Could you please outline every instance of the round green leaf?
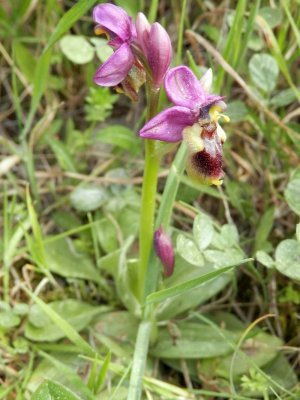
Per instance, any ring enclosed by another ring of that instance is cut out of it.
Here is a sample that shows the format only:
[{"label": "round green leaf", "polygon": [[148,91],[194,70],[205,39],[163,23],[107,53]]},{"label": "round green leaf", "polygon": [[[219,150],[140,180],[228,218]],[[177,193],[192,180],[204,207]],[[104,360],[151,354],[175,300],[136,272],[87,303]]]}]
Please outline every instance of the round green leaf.
[{"label": "round green leaf", "polygon": [[283,241],[277,246],[275,254],[276,267],[278,271],[290,278],[300,280],[300,245],[297,240],[288,239]]},{"label": "round green leaf", "polygon": [[266,252],[261,250],[256,252],[256,259],[263,265],[268,268],[272,268],[274,265],[274,261],[271,256],[266,253]]},{"label": "round green leaf", "polygon": [[94,48],[83,36],[69,35],[65,35],[60,41],[60,46],[63,53],[69,60],[76,64],[84,64],[89,62],[93,59],[94,55]]},{"label": "round green leaf", "polygon": [[204,263],[203,257],[193,241],[187,238],[183,235],[179,234],[177,238],[176,245],[177,250],[181,257],[188,262],[193,265],[198,266],[202,266]]},{"label": "round green leaf", "polygon": [[247,108],[243,102],[239,100],[237,100],[229,103],[226,111],[226,115],[228,115],[232,123],[233,122],[238,122],[242,121],[246,119],[248,113],[248,109]]},{"label": "round green leaf", "polygon": [[282,107],[286,106],[290,104],[294,101],[296,100],[296,96],[294,90],[289,88],[281,91],[274,96],[271,100],[270,103],[276,107]]},{"label": "round green leaf", "polygon": [[91,38],[90,40],[93,45],[95,46],[96,54],[99,60],[103,63],[113,54],[113,49],[107,44],[107,40],[100,38]]},{"label": "round green leaf", "polygon": [[11,311],[2,311],[4,312],[0,312],[0,329],[9,329],[17,326],[20,322],[20,317],[16,315]]},{"label": "round green leaf", "polygon": [[85,185],[83,186],[78,186],[73,192],[70,197],[71,203],[74,208],[80,211],[88,212],[93,211],[97,209],[105,203],[107,199],[107,195],[106,191],[102,188],[98,186],[90,185]]},{"label": "round green leaf", "polygon": [[282,17],[281,12],[278,8],[264,7],[259,10],[258,15],[265,19],[265,20],[271,28],[273,28],[280,24],[281,22]]},{"label": "round green leaf", "polygon": [[294,179],[288,183],[287,187],[284,192],[284,195],[287,202],[290,208],[298,215],[300,215],[300,179]]},{"label": "round green leaf", "polygon": [[214,231],[212,220],[210,217],[204,214],[198,214],[194,221],[193,228],[193,233],[195,242],[197,245],[200,251],[201,251],[207,248],[211,242],[213,237]]},{"label": "round green leaf", "polygon": [[251,78],[254,84],[265,92],[270,93],[276,86],[279,70],[276,60],[271,55],[267,54],[255,54],[251,59],[249,65],[249,70]]},{"label": "round green leaf", "polygon": [[51,380],[45,380],[39,387],[32,397],[32,400],[80,400],[80,398],[60,383],[49,381]]}]

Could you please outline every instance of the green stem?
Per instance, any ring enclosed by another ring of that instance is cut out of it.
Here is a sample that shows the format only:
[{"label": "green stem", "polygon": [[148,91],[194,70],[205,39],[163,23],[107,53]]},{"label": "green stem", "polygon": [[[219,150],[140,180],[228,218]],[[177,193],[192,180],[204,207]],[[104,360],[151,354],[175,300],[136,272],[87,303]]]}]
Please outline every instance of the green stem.
[{"label": "green stem", "polygon": [[146,364],[148,349],[150,339],[151,329],[151,321],[142,321],[139,326],[135,345],[135,349],[134,354],[129,387],[127,398],[129,400],[140,400],[142,391],[142,381],[145,368]]},{"label": "green stem", "polygon": [[[139,237],[139,264],[137,284],[136,293],[140,301],[142,302],[144,298],[145,278],[151,249],[153,241],[154,227],[154,220],[155,212],[157,183],[160,161],[160,157],[156,155],[155,148],[155,140],[145,139],[145,159],[141,206],[140,228]],[[148,88],[148,104],[147,121],[156,115],[159,95],[159,91]]]},{"label": "green stem", "polygon": [[[169,172],[162,197],[155,224],[155,229],[162,225],[166,231],[169,226],[171,218],[173,207],[176,197],[182,174],[183,174],[187,149],[185,144],[183,142],[178,150]],[[153,249],[152,250],[145,282],[145,297],[156,290],[159,275],[161,267],[160,263]]]}]

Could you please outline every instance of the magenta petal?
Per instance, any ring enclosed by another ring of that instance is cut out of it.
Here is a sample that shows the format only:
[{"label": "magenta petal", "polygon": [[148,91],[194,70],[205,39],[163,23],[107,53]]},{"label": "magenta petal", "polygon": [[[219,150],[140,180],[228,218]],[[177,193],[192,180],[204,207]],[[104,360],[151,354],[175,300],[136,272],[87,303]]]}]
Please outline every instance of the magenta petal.
[{"label": "magenta petal", "polygon": [[147,49],[149,41],[149,37],[151,26],[146,17],[143,13],[139,12],[137,15],[136,21],[136,25],[137,35],[138,42],[144,53],[147,57]]},{"label": "magenta petal", "polygon": [[121,8],[112,4],[104,3],[96,6],[93,10],[93,17],[94,21],[106,30],[113,33],[124,41],[136,36],[136,31],[131,17]]},{"label": "magenta petal", "polygon": [[182,140],[182,132],[185,127],[193,125],[196,120],[195,115],[188,109],[184,107],[175,106],[177,107],[172,107],[160,113],[144,125],[144,127],[140,130],[139,135],[144,138],[153,139],[168,142],[176,142]]},{"label": "magenta petal", "polygon": [[163,81],[163,79],[169,67],[171,61],[172,55],[172,48],[170,39],[168,34],[164,28],[158,23],[154,23],[151,28],[148,45],[148,50],[147,54],[148,62],[152,72],[152,79],[154,87],[160,87]]},{"label": "magenta petal", "polygon": [[126,77],[132,66],[134,62],[134,56],[130,48],[127,44],[124,44],[118,48],[112,55],[96,72],[94,76],[94,82],[101,86],[115,86],[119,84]]},{"label": "magenta petal", "polygon": [[176,105],[186,107],[192,110],[195,110],[200,107],[205,100],[206,96],[204,91],[199,81],[192,71],[188,68],[184,66],[180,66],[170,69],[166,75],[165,80],[165,88],[168,98]]}]

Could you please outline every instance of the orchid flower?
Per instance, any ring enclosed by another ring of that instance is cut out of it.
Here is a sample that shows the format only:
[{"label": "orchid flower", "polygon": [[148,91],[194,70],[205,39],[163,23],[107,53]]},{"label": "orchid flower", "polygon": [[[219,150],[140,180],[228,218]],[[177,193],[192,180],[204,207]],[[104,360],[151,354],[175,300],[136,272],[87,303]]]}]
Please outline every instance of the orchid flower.
[{"label": "orchid flower", "polygon": [[95,30],[96,34],[100,34],[105,33],[109,39],[108,43],[115,51],[109,58],[96,72],[94,78],[95,83],[102,86],[116,87],[117,91],[123,92],[133,100],[137,100],[137,93],[140,86],[146,81],[146,71],[149,71],[151,82],[154,89],[159,88],[163,81],[164,76],[170,64],[172,55],[171,41],[165,29],[158,23],[150,25],[146,17],[141,13],[138,14],[136,28],[130,16],[121,8],[112,4],[104,3],[96,6],[93,11],[93,19],[97,24]]},{"label": "orchid flower", "polygon": [[115,51],[109,58],[96,72],[94,79],[95,83],[102,86],[116,86],[126,77],[133,65],[135,60],[134,54],[131,48],[131,43],[137,38],[136,30],[131,17],[121,8],[112,4],[104,3],[96,6],[93,11],[93,18],[97,25],[95,29],[96,34],[105,33],[110,39],[108,43]]},{"label": "orchid flower", "polygon": [[230,120],[221,113],[226,107],[222,97],[218,95],[210,94],[212,83],[212,72],[210,68],[199,81],[192,71],[188,68],[184,66],[179,66],[168,71],[165,78],[165,89],[169,99],[176,105],[160,113],[152,119],[140,130],[139,135],[144,138],[158,140],[168,142],[177,142],[183,139],[186,143],[188,148],[188,155],[186,165],[187,172],[190,177],[200,182],[208,184],[220,185],[224,174],[222,168],[222,162],[223,144],[226,138],[225,132],[218,123],[218,118],[223,117],[225,121]]}]

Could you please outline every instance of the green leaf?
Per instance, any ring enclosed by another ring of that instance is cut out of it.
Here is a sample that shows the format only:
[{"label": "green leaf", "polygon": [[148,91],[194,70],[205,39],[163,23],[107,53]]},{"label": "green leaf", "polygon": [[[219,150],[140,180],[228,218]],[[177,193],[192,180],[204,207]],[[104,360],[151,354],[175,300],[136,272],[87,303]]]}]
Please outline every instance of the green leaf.
[{"label": "green leaf", "polygon": [[210,262],[217,267],[220,267],[224,265],[236,264],[243,259],[244,256],[241,250],[233,248],[227,248],[222,251],[209,249],[204,251],[204,256],[206,260]]},{"label": "green leaf", "polygon": [[281,91],[271,98],[270,104],[275,106],[276,107],[282,107],[286,106],[290,104],[296,100],[296,96],[294,90],[290,88]]},{"label": "green leaf", "polygon": [[[212,280],[207,282],[193,289],[163,301],[157,306],[156,313],[158,320],[168,320],[187,311],[189,311],[210,299],[223,289],[232,279],[232,274],[223,274]],[[214,271],[214,267],[210,264],[202,265],[201,268],[188,264],[185,260],[178,256],[176,258],[176,262],[174,272],[171,277],[165,280],[164,283],[167,288],[174,286],[188,280],[190,280],[200,276],[208,272]]]},{"label": "green leaf", "polygon": [[122,343],[133,343],[135,340],[139,324],[139,320],[127,311],[113,311],[103,314],[99,315],[96,319],[96,323],[94,327],[95,331],[100,334],[114,339]]},{"label": "green leaf", "polygon": [[215,232],[213,237],[212,246],[216,247],[219,249],[223,250],[227,248],[227,249],[238,244],[239,240],[239,235],[236,226],[233,224],[226,224],[221,227],[220,233]]},{"label": "green leaf", "polygon": [[93,59],[95,51],[93,46],[90,44],[86,38],[82,36],[72,35],[65,35],[60,41],[60,47],[64,55],[71,61],[76,64],[85,64],[89,62]]},{"label": "green leaf", "polygon": [[61,384],[47,380],[46,379],[39,387],[36,392],[35,392],[31,398],[33,400],[80,400],[80,397],[79,397],[73,393],[71,391]]},{"label": "green leaf", "polygon": [[61,329],[64,333],[67,338],[78,347],[78,351],[93,357],[95,353],[94,349],[88,344],[70,324],[56,312],[39,298],[32,292],[23,285],[23,289],[30,297],[42,310],[52,321],[56,326],[56,327]]},{"label": "green leaf", "polygon": [[106,253],[110,253],[117,250],[119,246],[119,243],[117,237],[117,231],[115,226],[112,222],[112,221],[105,218],[101,220],[100,220],[98,224],[96,225],[95,229],[99,243],[100,243],[101,247],[105,252]]},{"label": "green leaf", "polygon": [[[248,42],[247,47],[255,52],[258,52],[262,50],[265,45],[265,43],[262,37],[256,33],[254,32],[250,35]],[[226,112],[227,114],[227,111]]]},{"label": "green leaf", "polygon": [[191,264],[196,266],[200,266],[204,265],[204,261],[203,257],[201,253],[198,249],[193,241],[187,238],[182,234],[177,235],[176,246],[177,251],[183,259],[190,263]]},{"label": "green leaf", "polygon": [[107,193],[105,189],[99,186],[89,184],[87,185],[79,185],[72,193],[70,197],[71,204],[75,209],[79,211],[88,212],[93,211],[99,208],[107,201],[108,197]]},{"label": "green leaf", "polygon": [[137,139],[135,134],[129,129],[121,125],[110,125],[97,132],[95,139],[129,151],[135,154],[139,147],[139,143]]},{"label": "green leaf", "polygon": [[34,81],[35,65],[36,62],[34,57],[30,51],[22,44],[18,41],[16,39],[13,43],[15,57],[18,65],[20,69],[26,78],[31,84]]},{"label": "green leaf", "polygon": [[289,206],[296,214],[300,216],[300,179],[293,179],[288,183],[287,187],[284,192],[284,195],[287,202]]},{"label": "green leaf", "polygon": [[260,219],[256,232],[255,239],[255,251],[259,250],[264,249],[266,241],[272,229],[274,221],[274,207],[270,207],[263,215]]},{"label": "green leaf", "polygon": [[77,351],[74,352],[74,346],[64,343],[59,344],[55,344],[57,351],[51,354],[39,351],[39,355],[43,358],[36,366],[26,387],[30,392],[35,392],[44,380],[50,380],[63,385],[76,394],[85,400],[95,400],[95,397],[78,374],[79,371],[86,370],[88,367],[88,362],[79,357]]},{"label": "green leaf", "polygon": [[264,7],[259,10],[258,15],[262,17],[267,22],[271,29],[277,26],[281,23],[282,17],[282,15],[280,9],[276,8],[266,7]]},{"label": "green leaf", "polygon": [[146,299],[146,304],[154,303],[162,301],[172,297],[186,292],[196,287],[217,277],[222,274],[230,271],[234,267],[245,263],[254,260],[250,258],[249,259],[245,259],[233,264],[208,273],[196,278],[187,281],[169,288],[150,294]]},{"label": "green leaf", "polygon": [[208,247],[212,240],[214,232],[212,220],[210,217],[204,214],[200,214],[196,216],[196,217],[193,224],[193,233],[195,242],[198,247],[200,251],[202,251]]},{"label": "green leaf", "polygon": [[[283,354],[279,354],[276,359],[269,363],[270,364],[265,365],[263,369],[266,374],[271,377],[273,381],[280,385],[284,388],[289,389],[293,387],[297,384],[298,380],[297,375],[285,356]],[[278,388],[270,382],[271,387],[278,392]]]},{"label": "green leaf", "polygon": [[254,84],[265,92],[270,93],[276,86],[279,73],[279,69],[276,60],[271,55],[267,54],[255,54],[251,59],[249,65],[249,70],[251,78]]},{"label": "green leaf", "polygon": [[73,161],[72,157],[68,148],[65,143],[62,142],[58,140],[52,138],[48,138],[46,141],[55,155],[59,164],[64,171],[75,172],[77,172],[77,169]]},{"label": "green leaf", "polygon": [[226,116],[227,114],[230,119],[230,123],[234,123],[242,121],[246,119],[248,113],[248,109],[247,108],[243,102],[239,100],[229,102],[226,111]]},{"label": "green leaf", "polygon": [[157,344],[150,350],[150,354],[155,357],[163,358],[188,359],[209,358],[222,356],[232,352],[232,348],[224,338],[223,335],[231,342],[237,342],[238,338],[238,335],[222,329],[222,335],[213,328],[205,324],[192,322],[178,322],[174,327],[172,333],[172,325],[168,327],[164,327],[159,330],[158,335]]},{"label": "green leaf", "polygon": [[[262,332],[258,332],[255,336],[245,340],[241,346],[241,350],[235,355],[233,369],[232,371],[234,376],[240,375],[249,372],[249,369],[253,367],[253,363],[259,367],[261,367],[265,365],[277,356],[280,346],[282,346],[282,341],[278,338]],[[232,360],[232,355],[230,355],[220,359],[220,362],[216,369],[219,376],[228,377]]]},{"label": "green leaf", "polygon": [[93,262],[89,256],[78,252],[70,239],[62,238],[57,240],[53,240],[45,245],[46,257],[47,265],[50,270],[51,271],[61,276],[68,278],[75,278],[91,280],[98,283],[100,280],[99,271],[95,267]]},{"label": "green leaf", "polygon": [[256,259],[263,265],[268,268],[271,268],[275,266],[275,263],[272,257],[267,254],[266,252],[261,250],[256,252]]},{"label": "green leaf", "polygon": [[51,36],[48,41],[47,45],[44,51],[45,52],[63,36],[65,32],[67,32],[79,18],[91,10],[93,6],[97,0],[79,0],[72,8],[65,13],[56,26]]},{"label": "green leaf", "polygon": [[[93,306],[87,303],[72,299],[65,300],[48,303],[48,307],[50,308],[58,314],[78,332],[86,328],[94,317],[101,312],[106,311],[106,308],[98,307]],[[41,309],[38,305],[33,305],[30,310],[27,323],[25,327],[25,336],[29,339],[35,341],[55,341],[65,337],[65,333],[55,325],[54,325],[52,321]]]},{"label": "green leaf", "polygon": [[296,227],[296,236],[297,240],[299,243],[300,245],[300,223],[298,223]]},{"label": "green leaf", "polygon": [[277,246],[275,254],[276,268],[280,272],[288,277],[293,279],[300,280],[300,245],[298,241],[292,239],[288,239],[283,241]]},{"label": "green leaf", "polygon": [[19,325],[20,321],[21,321],[19,316],[14,314],[13,311],[4,311],[0,312],[0,330],[8,330]]},{"label": "green leaf", "polygon": [[48,82],[51,57],[51,48],[72,26],[80,17],[90,10],[97,0],[79,0],[72,8],[65,13],[56,26],[41,56],[38,60],[35,70],[34,79],[34,84],[29,114],[28,115],[25,126],[21,134],[24,139],[29,131],[36,111],[39,105],[42,96],[46,88]]},{"label": "green leaf", "polygon": [[29,131],[35,113],[39,105],[42,96],[45,90],[48,83],[49,77],[49,72],[51,57],[51,51],[46,52],[42,54],[42,56],[38,60],[35,67],[33,83],[33,89],[29,113],[23,130],[21,134],[22,137],[25,138]]},{"label": "green leaf", "polygon": [[90,38],[90,41],[95,47],[96,54],[100,61],[103,63],[113,54],[113,49],[107,44],[107,40],[106,39],[98,38]]}]

